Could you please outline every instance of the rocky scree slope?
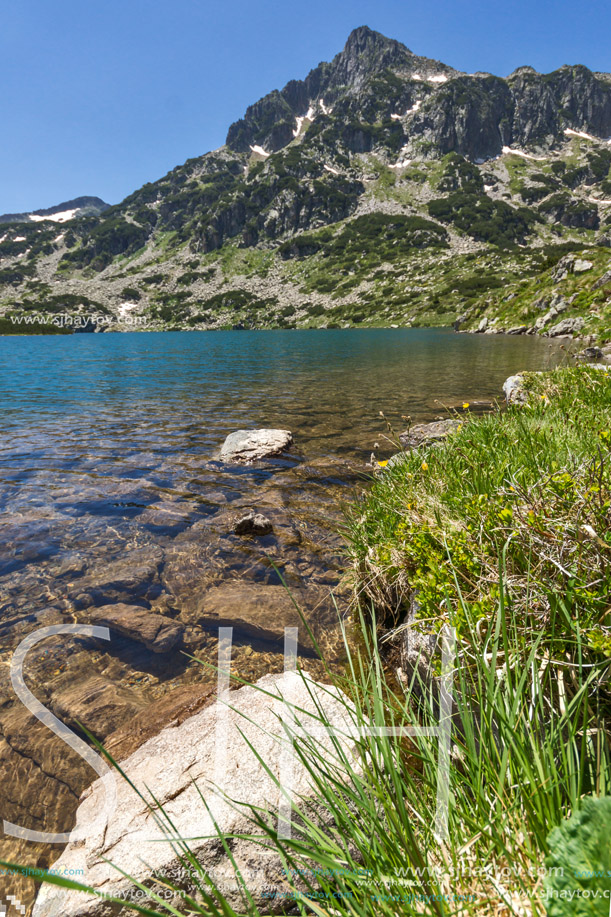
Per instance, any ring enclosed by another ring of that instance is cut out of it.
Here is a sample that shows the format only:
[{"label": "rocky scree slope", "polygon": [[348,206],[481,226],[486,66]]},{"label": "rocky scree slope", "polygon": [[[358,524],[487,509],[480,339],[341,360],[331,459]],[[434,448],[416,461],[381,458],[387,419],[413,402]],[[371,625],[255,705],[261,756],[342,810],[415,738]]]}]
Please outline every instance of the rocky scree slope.
[{"label": "rocky scree slope", "polygon": [[506,284],[542,275],[573,249],[601,249],[611,228],[611,76],[568,65],[546,76],[524,66],[505,79],[484,73],[465,74],[434,60],[418,56],[399,43],[362,26],[351,33],[344,49],[331,61],[257,101],[230,127],[224,147],[189,161],[99,215],[74,218],[60,229],[47,220],[10,224],[0,236],[0,330],[15,330],[10,316],[67,310],[103,314],[110,327],[125,328],[133,315],[141,316],[149,328],[342,326],[357,324],[448,324],[473,306],[484,293],[495,299]]}]

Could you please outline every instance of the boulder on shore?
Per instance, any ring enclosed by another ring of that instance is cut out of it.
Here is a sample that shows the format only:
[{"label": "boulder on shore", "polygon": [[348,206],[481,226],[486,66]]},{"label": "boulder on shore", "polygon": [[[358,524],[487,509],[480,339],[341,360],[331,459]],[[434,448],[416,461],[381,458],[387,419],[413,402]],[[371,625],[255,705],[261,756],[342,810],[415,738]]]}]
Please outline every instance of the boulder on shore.
[{"label": "boulder on shore", "polygon": [[[178,836],[189,839],[189,847],[202,869],[212,875],[234,908],[243,911],[243,899],[234,879],[234,870],[219,841],[215,824],[223,834],[231,834],[231,854],[257,906],[268,913],[282,907],[282,891],[287,889],[286,873],[277,855],[250,839],[261,832],[250,820],[248,805],[269,812],[273,825],[277,823],[280,792],[261,762],[262,760],[278,780],[284,774],[283,790],[295,801],[313,796],[310,776],[296,755],[288,766],[285,751],[287,744],[282,718],[295,717],[295,727],[306,731],[320,726],[318,710],[324,710],[324,722],[338,731],[333,735],[315,736],[325,755],[340,768],[341,764],[333,743],[338,743],[345,755],[353,757],[355,770],[360,771],[349,703],[334,687],[319,684],[303,674],[293,672],[262,677],[255,685],[222,694],[220,700],[177,725],[168,727],[146,742],[123,762],[122,767],[134,785],[150,799],[163,806]],[[151,905],[131,880],[104,861],[105,857],[138,882],[152,884],[168,903],[180,908],[184,900],[160,885],[165,879],[198,897],[192,877],[182,868],[177,854],[158,826],[158,809],[154,814],[137,796],[128,783],[117,774],[117,794],[115,810],[104,814],[105,794],[102,780],[97,780],[82,796],[77,815],[77,828],[96,825],[91,836],[70,842],[53,868],[65,875],[84,876],[88,885],[107,895]],[[33,917],[102,917],[120,912],[109,901],[51,885],[43,885],[34,906]],[[268,893],[275,887],[279,891],[275,898]]]},{"label": "boulder on shore", "polygon": [[548,329],[545,336],[554,337],[564,335],[572,335],[581,331],[584,325],[584,318],[580,317],[568,318],[562,320]]},{"label": "boulder on shore", "polygon": [[414,424],[407,430],[399,435],[399,439],[404,448],[410,450],[423,446],[427,446],[441,441],[456,430],[465,422],[453,417],[428,423]]},{"label": "boulder on shore", "polygon": [[291,432],[287,430],[277,429],[259,429],[257,430],[239,430],[228,435],[220,450],[219,457],[222,461],[246,464],[281,454],[291,446],[293,439]]},{"label": "boulder on shore", "polygon": [[[508,405],[514,404],[521,405],[528,403],[530,394],[526,386],[526,375],[532,376],[544,374],[542,372],[532,371],[527,373],[521,373],[508,377],[503,384],[503,390]],[[605,374],[611,373],[611,366],[599,363],[590,363],[587,368],[605,372]]]},{"label": "boulder on shore", "polygon": [[508,377],[503,384],[503,391],[508,405],[513,404],[525,404],[528,400],[528,394],[525,388],[524,381],[524,374],[521,373]]}]

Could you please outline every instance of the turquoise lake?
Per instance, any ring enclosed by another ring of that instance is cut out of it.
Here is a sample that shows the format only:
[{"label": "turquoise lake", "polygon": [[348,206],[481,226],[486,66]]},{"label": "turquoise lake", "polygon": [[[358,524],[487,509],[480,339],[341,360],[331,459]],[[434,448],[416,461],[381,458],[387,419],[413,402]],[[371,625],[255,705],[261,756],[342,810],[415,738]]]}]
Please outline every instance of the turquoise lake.
[{"label": "turquoise lake", "polygon": [[[367,462],[376,442],[379,459],[393,452],[382,411],[397,433],[405,427],[404,415],[423,421],[443,413],[443,405],[501,397],[503,379],[519,370],[548,368],[564,358],[560,345],[528,337],[461,335],[442,329],[144,333],[0,338],[0,591],[2,640],[7,647],[37,623],[84,619],[90,608],[123,601],[175,615],[196,633],[195,595],[229,582],[242,588],[280,585],[279,571],[308,607],[314,593],[337,584],[345,564],[341,537],[342,505],[367,485]],[[247,468],[221,464],[214,458],[226,435],[233,430],[261,426],[288,427],[294,434],[295,448],[286,458]],[[234,517],[253,507],[270,516],[275,532],[263,539],[239,538],[232,531]]]}]

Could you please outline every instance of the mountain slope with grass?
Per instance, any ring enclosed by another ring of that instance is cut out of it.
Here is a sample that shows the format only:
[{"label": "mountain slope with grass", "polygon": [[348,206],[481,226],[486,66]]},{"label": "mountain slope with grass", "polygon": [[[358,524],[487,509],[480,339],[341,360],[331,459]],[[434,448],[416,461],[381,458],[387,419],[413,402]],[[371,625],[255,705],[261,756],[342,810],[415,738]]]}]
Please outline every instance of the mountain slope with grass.
[{"label": "mountain slope with grass", "polygon": [[416,55],[400,43],[362,26],[354,31],[337,57],[257,101],[229,129],[224,147],[188,161],[99,215],[74,216],[60,230],[47,219],[9,223],[0,236],[0,310],[7,324],[13,316],[64,311],[98,313],[120,330],[134,314],[145,318],[149,328],[270,327],[412,324],[448,324],[488,299],[485,311],[492,318],[503,287],[538,277],[570,250],[593,250],[604,260],[611,233],[611,76],[572,65],[544,75],[524,66],[505,79],[483,73],[465,74],[435,60]]}]

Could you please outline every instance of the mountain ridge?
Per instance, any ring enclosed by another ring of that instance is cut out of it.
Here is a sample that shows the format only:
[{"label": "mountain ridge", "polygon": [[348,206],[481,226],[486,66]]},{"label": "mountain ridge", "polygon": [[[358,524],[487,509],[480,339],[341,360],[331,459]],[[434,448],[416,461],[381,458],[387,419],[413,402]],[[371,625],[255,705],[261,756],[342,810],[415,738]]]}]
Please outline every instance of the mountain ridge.
[{"label": "mountain ridge", "polygon": [[611,77],[575,64],[543,75],[524,65],[505,78],[483,73],[468,74],[414,53],[400,43],[364,26],[355,29],[333,61],[320,63],[301,80],[292,80],[258,100],[229,128],[225,146],[186,162],[98,215],[72,219],[59,237],[49,228],[21,223],[0,242],[0,310],[6,315],[70,303],[72,307],[107,310],[109,322],[120,329],[126,316],[140,313],[152,327],[280,327],[393,322],[448,324],[476,306],[477,296],[540,270],[568,250],[593,246],[611,224]]},{"label": "mountain ridge", "polygon": [[[19,213],[6,213],[0,215],[0,223],[17,223],[31,220],[48,218],[52,221],[64,222],[69,219],[89,215],[99,215],[111,206],[98,197],[92,196],[81,196],[50,207]],[[56,218],[61,215],[61,220]]]}]

